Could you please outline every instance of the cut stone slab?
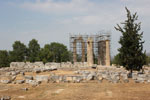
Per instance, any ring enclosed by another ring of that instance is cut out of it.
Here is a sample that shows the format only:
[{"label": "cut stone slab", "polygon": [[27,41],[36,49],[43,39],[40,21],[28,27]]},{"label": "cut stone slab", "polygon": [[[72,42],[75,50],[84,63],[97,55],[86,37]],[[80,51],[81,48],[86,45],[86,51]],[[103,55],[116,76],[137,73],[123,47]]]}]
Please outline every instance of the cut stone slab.
[{"label": "cut stone slab", "polygon": [[39,85],[41,83],[36,81],[36,80],[26,80],[25,82],[28,84],[35,86]]},{"label": "cut stone slab", "polygon": [[16,83],[18,84],[22,84],[26,81],[24,80],[16,80]]},{"label": "cut stone slab", "polygon": [[33,80],[33,76],[28,75],[24,77],[26,79]]},{"label": "cut stone slab", "polygon": [[33,69],[33,72],[38,73],[42,72],[41,71],[41,69],[37,68]]},{"label": "cut stone slab", "polygon": [[37,75],[33,78],[38,82],[40,82],[44,81],[48,82],[50,78],[49,75]]},{"label": "cut stone slab", "polygon": [[1,83],[6,84],[11,83],[11,80],[0,80]]},{"label": "cut stone slab", "polygon": [[94,79],[94,75],[93,74],[89,74],[86,79],[88,81],[93,80]]}]

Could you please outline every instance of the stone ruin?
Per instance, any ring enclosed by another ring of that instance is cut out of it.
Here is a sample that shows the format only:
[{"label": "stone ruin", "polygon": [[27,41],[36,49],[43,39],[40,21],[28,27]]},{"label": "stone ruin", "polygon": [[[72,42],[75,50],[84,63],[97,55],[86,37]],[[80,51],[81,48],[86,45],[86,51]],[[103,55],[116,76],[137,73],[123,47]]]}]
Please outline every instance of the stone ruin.
[{"label": "stone ruin", "polygon": [[[83,38],[83,36],[71,36],[72,40],[71,44],[73,45],[72,52],[73,50],[73,64],[70,62],[60,62],[62,63],[49,62],[44,64],[43,62],[33,62],[35,63],[27,62],[11,62],[10,67],[2,68],[0,68],[0,84],[29,84],[33,86],[36,86],[43,82],[52,83],[74,83],[89,82],[93,81],[96,82],[101,83],[105,80],[111,83],[127,83],[131,81],[132,80],[136,83],[150,83],[150,68],[148,67],[144,67],[144,73],[142,73],[134,71],[132,74],[132,78],[129,78],[129,71],[126,70],[122,67],[110,66],[110,42],[108,38],[105,38],[109,35],[104,36],[100,35],[95,35],[97,36],[88,36]],[[82,44],[79,53],[81,53],[82,51],[81,62],[77,62],[78,51],[77,47],[80,47],[78,43]],[[69,71],[72,73],[66,74],[58,74],[57,72],[62,71],[66,72]],[[98,64],[94,64],[94,56],[95,54],[98,60]],[[87,60],[86,57],[86,53],[87,55]],[[18,78],[18,76],[20,77],[22,78]],[[31,74],[26,74],[29,73]]]},{"label": "stone ruin", "polygon": [[[70,62],[60,62],[62,63],[49,62],[44,64],[43,62],[33,62],[35,63],[27,62],[13,62],[11,63],[10,64],[10,68],[30,68],[28,69],[33,68],[49,68],[53,67],[58,68],[73,68],[84,67],[88,67],[88,66],[87,62],[76,62],[73,64]],[[95,65],[96,67],[96,64]]]},{"label": "stone ruin", "polygon": [[[29,84],[35,86],[36,86],[43,82],[52,83],[74,83],[89,82],[94,81],[100,83],[102,83],[104,79],[105,80],[111,83],[127,83],[132,80],[137,83],[150,83],[150,68],[148,67],[144,67],[144,73],[137,72],[133,72],[133,76],[132,78],[128,78],[129,74],[129,71],[126,70],[122,67],[118,68],[114,66],[109,67],[105,66],[96,66],[96,69],[92,69],[90,66],[89,68],[87,63],[80,63],[72,64],[71,62],[55,63],[51,62],[44,64],[41,62],[29,63],[31,62],[12,62],[10,65],[10,67],[0,69],[0,83],[5,84]],[[70,71],[73,73],[69,74],[60,74],[54,73],[58,71]],[[21,78],[18,79],[18,74]],[[30,74],[25,74],[27,73],[32,73]]]},{"label": "stone ruin", "polygon": [[70,35],[70,50],[72,51],[73,55],[73,61],[74,63],[82,61],[80,62],[87,62],[88,66],[93,66],[94,62],[95,63],[94,59],[97,59],[97,64],[100,65],[106,66],[110,66],[110,34],[106,34],[107,33],[103,34],[89,35]]}]

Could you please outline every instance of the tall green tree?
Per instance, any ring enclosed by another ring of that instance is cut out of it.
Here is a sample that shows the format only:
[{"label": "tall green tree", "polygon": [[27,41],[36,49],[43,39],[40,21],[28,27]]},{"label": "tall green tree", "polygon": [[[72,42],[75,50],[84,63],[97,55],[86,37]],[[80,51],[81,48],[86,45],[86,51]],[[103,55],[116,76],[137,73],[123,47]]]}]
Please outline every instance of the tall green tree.
[{"label": "tall green tree", "polygon": [[44,48],[41,49],[40,54],[40,60],[44,62],[42,63],[51,62],[53,61],[53,57],[54,55],[52,51],[50,51],[51,49],[50,44],[46,44],[44,47]]},{"label": "tall green tree", "polygon": [[121,32],[122,33],[122,37],[121,35],[119,43],[121,44],[121,48],[118,49],[119,53],[119,56],[121,64],[122,65],[128,70],[130,70],[132,74],[133,69],[134,70],[138,70],[142,69],[142,67],[146,62],[146,56],[144,52],[143,54],[143,45],[144,41],[142,41],[143,33],[144,32],[140,32],[141,26],[141,22],[139,23],[136,22],[138,19],[137,13],[133,14],[131,14],[131,12],[126,8],[125,8],[127,12],[127,19],[125,20],[126,21],[120,24],[123,24],[123,28],[119,25],[117,23],[117,27],[115,27],[116,30]]},{"label": "tall green tree", "polygon": [[39,45],[37,40],[35,39],[31,39],[33,40],[29,41],[28,48],[28,52],[29,50],[28,55],[28,60],[31,62],[39,61],[40,60],[39,56],[40,52],[40,45]]},{"label": "tall green tree", "polygon": [[7,51],[5,50],[0,50],[0,67],[9,67],[9,62],[10,64],[9,59],[9,55]]},{"label": "tall green tree", "polygon": [[10,51],[10,61],[13,62],[21,62],[25,60],[26,52],[27,54],[27,49],[25,45],[19,41],[15,41],[12,47],[14,48],[12,49],[14,50]]},{"label": "tall green tree", "polygon": [[50,47],[50,50],[53,54],[53,61],[56,62],[64,62],[69,61],[69,56],[70,58],[69,53],[69,51],[68,51],[66,46],[60,43],[53,42],[52,44],[51,42],[49,49]]}]

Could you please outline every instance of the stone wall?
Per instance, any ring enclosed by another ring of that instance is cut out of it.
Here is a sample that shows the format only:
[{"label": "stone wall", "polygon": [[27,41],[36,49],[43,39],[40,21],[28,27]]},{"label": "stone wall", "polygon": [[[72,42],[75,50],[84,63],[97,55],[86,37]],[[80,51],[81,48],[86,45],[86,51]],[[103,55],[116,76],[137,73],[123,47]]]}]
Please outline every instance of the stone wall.
[{"label": "stone wall", "polygon": [[[54,82],[58,83],[63,82],[63,83],[68,82],[66,83],[71,82],[75,83],[84,82],[94,81],[102,83],[104,79],[105,80],[111,83],[127,83],[131,80],[132,80],[136,83],[150,83],[150,68],[148,67],[144,68],[144,73],[134,71],[132,74],[132,78],[129,78],[129,71],[125,70],[124,68],[110,67],[98,67],[97,69],[93,70],[86,70],[80,69],[70,70],[73,71],[73,74],[57,74],[50,71],[57,70],[57,68],[56,67],[52,67],[51,64],[44,64],[47,66],[51,66],[51,67],[45,68],[37,66],[36,64],[43,66],[42,63],[38,63],[40,62],[33,64],[35,68],[30,69],[29,67],[27,71],[24,67],[24,69],[17,69],[12,68],[13,67],[17,65],[20,67],[23,67],[27,65],[22,63],[19,65],[14,63],[12,64],[11,68],[5,68],[0,69],[0,71],[4,72],[6,73],[0,74],[0,83],[7,84],[11,83],[18,84],[22,84],[24,83],[34,85],[38,85],[42,82]],[[46,74],[43,75],[38,73],[44,72],[47,71],[50,73],[46,75]],[[35,73],[37,74],[26,75],[26,72],[30,72],[28,71]],[[61,65],[53,63],[52,64],[53,65],[60,67]],[[19,75],[19,78],[18,80],[17,75]],[[21,75],[22,78],[20,78]],[[70,64],[69,62],[68,65]]]},{"label": "stone wall", "polygon": [[54,63],[56,62],[49,62],[45,64],[42,63],[44,62],[33,62],[35,63],[28,62],[24,63],[26,62],[11,62],[10,64],[10,68],[42,68],[40,67],[45,68],[55,67],[58,68],[69,68],[84,67],[89,67],[87,63],[88,62],[76,62],[73,64],[70,62]]}]

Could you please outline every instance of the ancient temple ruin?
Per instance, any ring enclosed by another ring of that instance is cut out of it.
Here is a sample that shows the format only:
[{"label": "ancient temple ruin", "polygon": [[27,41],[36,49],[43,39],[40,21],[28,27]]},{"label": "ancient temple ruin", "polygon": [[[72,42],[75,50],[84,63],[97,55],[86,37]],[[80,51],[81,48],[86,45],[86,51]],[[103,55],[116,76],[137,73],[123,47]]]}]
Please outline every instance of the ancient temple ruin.
[{"label": "ancient temple ruin", "polygon": [[87,62],[88,65],[91,66],[95,63],[99,65],[108,66],[110,66],[110,39],[111,35],[109,33],[105,33],[105,34],[88,35],[84,35],[78,34],[79,35],[70,34],[70,49],[73,55],[72,60],[74,63],[77,62]]}]

